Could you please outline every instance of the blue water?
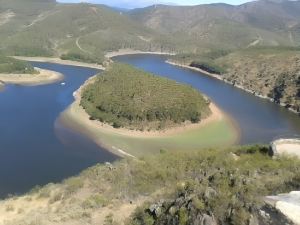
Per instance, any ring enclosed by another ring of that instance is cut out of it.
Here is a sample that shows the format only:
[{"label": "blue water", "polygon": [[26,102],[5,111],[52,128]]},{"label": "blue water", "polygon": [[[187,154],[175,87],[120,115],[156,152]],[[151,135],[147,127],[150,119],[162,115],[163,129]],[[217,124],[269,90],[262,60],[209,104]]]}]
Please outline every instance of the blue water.
[{"label": "blue water", "polygon": [[99,162],[111,161],[118,158],[105,150],[100,148],[89,139],[79,134],[61,126],[56,120],[61,112],[65,110],[74,100],[72,94],[87,79],[98,72],[94,69],[43,63],[32,63],[36,66],[64,73],[66,85],[61,87],[60,83],[30,87],[14,85],[7,85],[4,92],[0,92],[0,129],[1,133],[0,138],[0,197],[4,197],[8,194],[17,194],[27,191],[36,185],[42,185],[51,182],[57,182],[70,176],[75,175],[84,169]]}]

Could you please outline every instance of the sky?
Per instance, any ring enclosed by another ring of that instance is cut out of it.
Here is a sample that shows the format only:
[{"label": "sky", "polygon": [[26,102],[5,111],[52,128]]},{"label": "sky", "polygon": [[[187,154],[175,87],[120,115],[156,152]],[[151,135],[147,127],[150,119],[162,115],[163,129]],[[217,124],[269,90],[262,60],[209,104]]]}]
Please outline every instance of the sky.
[{"label": "sky", "polygon": [[250,1],[248,0],[58,0],[58,2],[71,3],[86,2],[103,4],[115,7],[126,8],[136,8],[145,7],[150,5],[159,4],[181,5],[195,5],[213,3],[223,2],[224,3],[235,5],[241,4]]}]

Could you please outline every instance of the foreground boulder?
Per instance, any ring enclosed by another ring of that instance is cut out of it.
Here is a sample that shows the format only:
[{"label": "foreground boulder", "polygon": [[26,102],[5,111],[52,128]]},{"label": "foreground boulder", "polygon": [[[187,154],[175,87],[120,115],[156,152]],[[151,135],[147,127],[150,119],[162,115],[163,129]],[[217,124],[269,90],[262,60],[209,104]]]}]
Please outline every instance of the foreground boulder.
[{"label": "foreground boulder", "polygon": [[283,139],[278,139],[274,141],[271,143],[270,152],[271,155],[276,156],[285,155],[296,156],[300,158],[300,138],[281,138]]},{"label": "foreground boulder", "polygon": [[290,220],[295,224],[298,225],[300,224],[300,191],[294,191],[287,194],[282,194],[275,196],[267,196],[266,198],[266,202],[270,205],[274,207],[287,217]]}]

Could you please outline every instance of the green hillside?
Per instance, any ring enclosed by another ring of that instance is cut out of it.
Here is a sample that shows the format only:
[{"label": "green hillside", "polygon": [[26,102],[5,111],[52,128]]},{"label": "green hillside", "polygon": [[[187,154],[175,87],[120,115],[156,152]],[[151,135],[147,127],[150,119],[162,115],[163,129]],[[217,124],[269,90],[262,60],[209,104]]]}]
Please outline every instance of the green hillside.
[{"label": "green hillside", "polygon": [[104,59],[104,53],[122,48],[134,48],[142,50],[161,50],[162,46],[158,39],[165,39],[155,32],[129,19],[126,15],[122,15],[114,10],[105,6],[88,4],[62,4],[45,1],[15,0],[12,2],[5,0],[1,0],[4,1],[0,12],[2,16],[8,18],[4,24],[0,25],[0,36],[3,40],[0,45],[3,52],[10,55],[37,56],[63,56],[64,59],[69,59],[81,61],[102,63]]},{"label": "green hillside", "polygon": [[99,76],[95,82],[85,87],[82,94],[81,104],[92,118],[111,124],[116,128],[123,127],[142,130],[147,129],[162,129],[189,121],[193,123],[196,123],[205,118],[210,114],[208,103],[198,91],[186,85],[179,84],[174,81],[156,76],[137,69],[128,65],[114,63],[109,69]]},{"label": "green hillside", "polygon": [[210,51],[223,50],[227,51],[256,46],[276,46],[280,45],[297,46],[300,42],[300,19],[297,13],[300,6],[299,2],[286,1],[282,2],[262,1],[252,2],[238,6],[222,4],[201,5],[193,7],[163,6],[150,7],[131,11],[126,13],[101,5],[88,4],[84,3],[78,4],[63,4],[48,0],[0,0],[0,18],[4,18],[0,21],[0,37],[2,41],[0,47],[5,54],[13,55],[46,56],[60,56],[64,59],[102,63],[104,59],[104,52],[127,48],[151,51],[168,51],[182,53],[202,54]]},{"label": "green hillside", "polygon": [[104,53],[122,48],[130,48],[151,51],[174,51],[182,53],[190,53],[199,54],[216,49],[231,50],[260,45],[267,45],[271,46],[284,45],[295,46],[300,43],[299,23],[300,19],[296,12],[299,7],[299,2],[292,2],[278,3],[266,1],[260,1],[237,6],[233,6],[222,4],[202,5],[194,7],[160,6],[130,11],[126,13],[101,5],[96,5],[83,3],[79,4],[63,4],[45,0],[1,0],[0,13],[0,18],[4,18],[0,24],[1,49],[7,54],[13,55],[47,56],[61,56],[65,59],[69,59],[90,62],[102,62]]},{"label": "green hillside", "polygon": [[267,45],[271,46],[284,45],[294,46],[299,45],[299,31],[295,28],[299,26],[300,20],[299,14],[300,6],[300,1],[256,1],[237,6],[222,4],[214,4],[194,6],[166,6],[160,5],[131,11],[129,14],[135,20],[140,21],[146,26],[166,34],[176,35],[178,37],[183,38],[198,48],[194,50],[194,53],[200,52],[207,47],[212,48],[220,48],[224,49],[233,48],[243,48],[260,45]]}]

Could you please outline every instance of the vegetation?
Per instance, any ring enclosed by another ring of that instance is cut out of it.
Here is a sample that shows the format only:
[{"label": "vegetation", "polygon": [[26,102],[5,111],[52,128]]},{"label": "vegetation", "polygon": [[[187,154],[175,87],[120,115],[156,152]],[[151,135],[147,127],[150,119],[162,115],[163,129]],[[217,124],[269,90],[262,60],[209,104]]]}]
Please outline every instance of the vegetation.
[{"label": "vegetation", "polygon": [[[239,49],[257,46],[285,46],[294,47],[299,45],[300,39],[299,29],[297,27],[300,19],[298,15],[299,3],[295,2],[275,3],[271,1],[260,1],[248,3],[249,7],[243,8],[233,6],[231,7],[221,4],[208,5],[193,7],[174,7],[164,6],[150,7],[143,9],[133,10],[126,13],[102,5],[88,4],[61,4],[54,1],[36,0],[1,0],[0,18],[4,18],[0,21],[0,35],[1,41],[0,46],[6,55],[47,56],[63,56],[73,60],[93,61],[97,62],[104,60],[105,52],[126,48],[148,51],[165,51],[186,54],[201,54],[219,49],[234,51]],[[273,11],[280,11],[281,13],[269,13]],[[237,15],[232,18],[232,14]],[[204,20],[203,15],[207,15]]]},{"label": "vegetation", "polygon": [[31,64],[23,61],[17,60],[9,57],[1,56],[0,54],[0,75],[1,73],[14,74],[33,74],[38,72],[36,71],[35,71]]},{"label": "vegetation", "polygon": [[100,76],[97,77],[96,81],[84,88],[82,95],[81,104],[92,118],[107,123],[112,124],[115,128],[124,127],[132,129],[162,129],[188,121],[196,123],[205,118],[210,114],[209,103],[198,91],[188,86],[163,78],[154,75],[137,69],[131,66],[122,64],[113,64],[109,69]]},{"label": "vegetation", "polygon": [[300,53],[299,48],[293,48],[281,47],[271,48],[262,47],[258,48],[254,48],[245,50],[241,50],[215,60],[215,63],[222,65],[227,65],[227,71],[224,75],[223,78],[235,85],[241,85],[247,89],[251,90],[257,94],[271,98],[277,103],[280,103],[296,111],[300,112],[300,102],[297,94],[300,90],[300,86],[298,82],[300,75]]},{"label": "vegetation", "polygon": [[[76,177],[68,179],[61,184],[50,184],[41,188],[37,188],[32,192],[25,196],[16,197],[0,202],[1,219],[6,219],[5,225],[12,224],[42,224],[60,223],[93,224],[110,223],[122,224],[135,208],[139,206],[126,224],[193,224],[194,220],[200,220],[203,216],[212,218],[220,224],[242,225],[248,224],[250,217],[259,217],[258,210],[265,210],[263,196],[276,194],[293,190],[300,187],[300,160],[285,157],[273,159],[268,154],[268,146],[246,146],[226,149],[211,149],[190,152],[182,151],[162,151],[158,154],[137,159],[126,158],[113,164],[97,165],[86,170]],[[267,224],[276,224],[269,220]]]},{"label": "vegetation", "polygon": [[226,73],[228,65],[220,65],[214,61],[217,59],[223,57],[229,54],[232,51],[219,49],[220,50],[212,50],[208,52],[199,54],[186,53],[184,54],[179,54],[170,57],[170,60],[178,63],[201,69],[207,72],[212,73],[218,74],[220,75]]},{"label": "vegetation", "polygon": [[300,87],[298,80],[300,79],[300,51],[299,47],[278,46],[274,47],[261,46],[259,47],[255,47],[232,51],[218,50],[200,54],[181,54],[174,56],[172,56],[171,61],[202,69],[208,72],[219,74],[225,80],[235,85],[241,86],[259,95],[271,98],[274,102],[279,103],[299,113],[300,111],[300,103],[299,99]]},{"label": "vegetation", "polygon": [[[234,224],[239,225],[248,224],[251,219],[256,218],[264,224],[284,224],[287,220],[276,221],[271,218],[269,220],[261,216],[259,211],[264,207],[263,196],[277,194],[281,192],[287,192],[299,186],[299,177],[294,171],[300,171],[299,162],[292,159],[282,159],[272,160],[267,154],[269,148],[255,146],[236,149],[229,153],[218,153],[214,150],[205,151],[205,156],[201,153],[193,159],[188,156],[185,166],[187,178],[177,180],[177,188],[166,197],[160,198],[152,204],[148,203],[136,210],[128,224],[140,225],[141,224],[193,224],[204,219],[218,224]],[[186,160],[184,156],[182,160]]]},{"label": "vegetation", "polygon": [[[93,127],[81,132],[89,132],[95,141],[117,153],[119,149],[137,157],[159,153],[161,149],[170,150],[176,150],[185,149],[185,151],[192,151],[196,149],[201,149],[209,147],[222,147],[229,146],[237,142],[238,138],[238,134],[236,128],[232,125],[231,121],[225,117],[214,122],[206,123],[197,128],[172,134],[167,134],[161,133],[161,135],[150,137],[146,135],[142,137],[130,135],[122,135],[112,131],[111,132],[104,129],[100,129]],[[78,126],[82,127],[82,124],[77,120],[76,113],[73,114],[75,115],[68,124],[72,124],[76,130]],[[80,112],[82,109],[76,106],[75,112]],[[68,117],[65,118],[68,122]]]},{"label": "vegetation", "polygon": [[0,47],[6,55],[43,56],[53,56],[65,58],[72,60],[97,63],[103,63],[105,52],[117,50],[121,48],[133,48],[133,49],[158,51],[163,50],[168,51],[171,44],[167,43],[168,38],[163,35],[158,34],[154,31],[145,27],[130,19],[127,15],[121,14],[117,11],[106,6],[83,3],[79,4],[61,4],[54,1],[36,0],[0,0],[0,18],[7,18],[4,22],[0,22],[0,36],[1,40]]},{"label": "vegetation", "polygon": [[79,53],[74,53],[70,52],[72,53],[62,54],[60,58],[63,60],[80,61],[78,62],[93,63],[100,64],[104,61],[103,60],[102,58],[98,59],[94,58],[96,57],[91,57],[87,55]]}]

